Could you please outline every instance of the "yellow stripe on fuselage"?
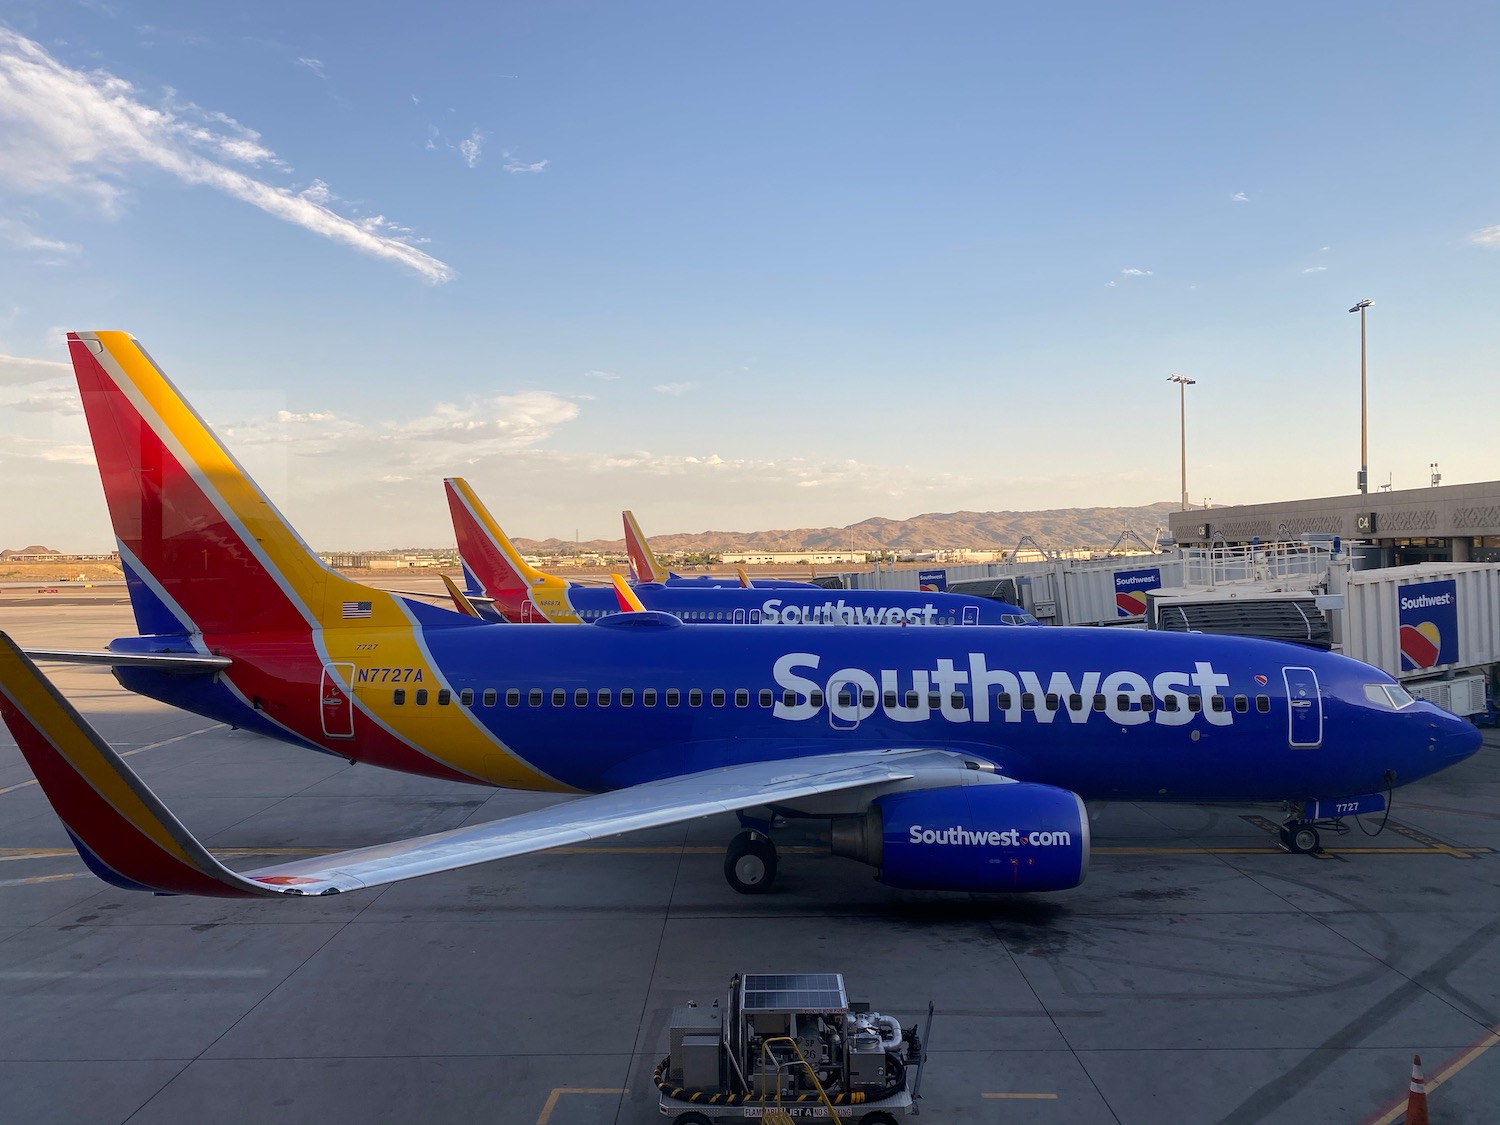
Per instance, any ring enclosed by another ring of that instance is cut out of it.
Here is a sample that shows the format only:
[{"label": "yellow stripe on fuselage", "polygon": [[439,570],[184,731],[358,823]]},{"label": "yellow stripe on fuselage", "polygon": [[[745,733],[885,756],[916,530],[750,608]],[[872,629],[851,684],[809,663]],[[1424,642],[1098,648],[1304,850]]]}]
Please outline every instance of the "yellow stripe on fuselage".
[{"label": "yellow stripe on fuselage", "polygon": [[[528,764],[483,725],[470,709],[459,704],[458,692],[426,656],[412,626],[398,629],[331,630],[323,635],[330,662],[354,665],[353,683],[345,683],[359,707],[411,745],[422,748],[427,754],[487,783],[498,787],[549,792],[576,792]],[[423,688],[429,693],[425,705],[417,705],[415,692]],[[438,691],[450,690],[451,703],[438,705]],[[395,690],[404,690],[405,703],[395,704]],[[506,625],[473,626],[482,629],[506,630]],[[341,679],[347,670],[338,668]]]}]

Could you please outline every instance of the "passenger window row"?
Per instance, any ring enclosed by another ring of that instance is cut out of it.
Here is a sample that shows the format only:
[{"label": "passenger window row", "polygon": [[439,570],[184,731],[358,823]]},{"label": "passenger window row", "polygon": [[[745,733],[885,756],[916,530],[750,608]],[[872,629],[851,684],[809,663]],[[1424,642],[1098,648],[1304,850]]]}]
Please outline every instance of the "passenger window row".
[{"label": "passenger window row", "polygon": [[[683,694],[677,689],[618,689],[601,688],[592,693],[595,706],[634,707],[638,696],[641,707],[656,707],[660,697],[666,707],[680,707]],[[1018,696],[1021,711],[1059,711],[1064,701],[1057,693],[1045,693],[1038,708],[1037,695],[1027,692]],[[1114,707],[1120,711],[1152,712],[1158,703],[1153,695],[1116,694]],[[922,694],[912,689],[903,694],[885,691],[880,699],[885,708],[915,710],[922,704]],[[1211,711],[1248,713],[1251,697],[1241,694],[1230,697],[1210,696]],[[532,707],[543,706],[549,695],[541,688],[528,689],[525,702]],[[999,711],[1009,711],[1018,700],[1009,692],[998,692],[994,704]],[[552,707],[566,707],[570,694],[566,688],[553,688],[549,697]],[[590,689],[576,688],[570,693],[575,708],[590,705]],[[858,701],[861,710],[874,711],[876,704],[876,692],[861,690]],[[759,708],[771,708],[776,699],[773,690],[762,688],[756,697]],[[847,709],[855,706],[855,693],[845,688],[836,696],[837,706]],[[711,689],[709,703],[716,708],[725,707],[729,697],[724,689]],[[1096,692],[1088,702],[1094,712],[1109,710],[1108,696]],[[1075,692],[1066,697],[1067,710],[1077,712],[1085,709],[1084,696]],[[485,688],[480,698],[484,707],[495,707],[500,699],[496,688]],[[736,708],[750,707],[750,692],[743,688],[734,690],[733,701]],[[1162,711],[1180,711],[1179,695],[1170,693],[1160,701]],[[928,692],[925,701],[929,710],[941,710],[944,705],[942,692]],[[516,687],[505,691],[505,706],[520,707],[523,693]],[[1254,708],[1260,713],[1271,712],[1271,696],[1262,694],[1254,696]],[[687,692],[688,707],[701,707],[705,693],[696,687]],[[957,691],[948,696],[948,705],[955,710],[966,708],[968,700]],[[465,707],[474,706],[475,692],[466,687],[459,692],[458,702]],[[415,706],[427,706],[430,692],[421,687],[412,693]],[[823,691],[815,689],[808,693],[807,702],[816,708],[825,704]],[[1202,711],[1202,696],[1187,694],[1186,711]],[[436,705],[445,707],[453,701],[449,688],[436,691]],[[781,693],[784,706],[798,706],[799,694],[789,689]],[[399,707],[407,703],[407,689],[394,689],[393,703]]]}]

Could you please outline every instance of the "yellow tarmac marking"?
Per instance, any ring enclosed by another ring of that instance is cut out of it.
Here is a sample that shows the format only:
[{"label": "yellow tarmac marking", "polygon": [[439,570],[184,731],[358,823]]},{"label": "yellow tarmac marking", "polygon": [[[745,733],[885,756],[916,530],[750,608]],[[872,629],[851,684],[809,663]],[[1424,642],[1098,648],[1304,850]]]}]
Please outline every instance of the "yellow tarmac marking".
[{"label": "yellow tarmac marking", "polygon": [[[218,723],[213,725],[136,748],[132,750],[121,752],[120,757],[128,757],[149,750],[174,743],[212,731],[222,729],[227,729],[227,724]],[[0,796],[25,787],[37,785],[36,778],[5,787],[0,789]]]},{"label": "yellow tarmac marking", "polygon": [[1056,1100],[1059,1096],[1055,1093],[1030,1093],[1008,1092],[982,1092],[980,1096],[984,1099],[1031,1100]]},{"label": "yellow tarmac marking", "polygon": [[88,872],[68,873],[0,881],[0,887],[31,885],[91,877]]},{"label": "yellow tarmac marking", "polygon": [[561,1095],[566,1094],[597,1095],[625,1094],[629,1090],[622,1088],[567,1088],[559,1087],[552,1090],[537,1121],[537,1125],[547,1125]]},{"label": "yellow tarmac marking", "polygon": [[[1445,1082],[1500,1042],[1500,1028],[1493,1028],[1474,1044],[1438,1068],[1432,1075],[1425,1078],[1424,1089],[1429,1093]],[[1408,1092],[1404,1092],[1375,1117],[1365,1119],[1360,1125],[1391,1125],[1405,1116],[1408,1103]]]}]

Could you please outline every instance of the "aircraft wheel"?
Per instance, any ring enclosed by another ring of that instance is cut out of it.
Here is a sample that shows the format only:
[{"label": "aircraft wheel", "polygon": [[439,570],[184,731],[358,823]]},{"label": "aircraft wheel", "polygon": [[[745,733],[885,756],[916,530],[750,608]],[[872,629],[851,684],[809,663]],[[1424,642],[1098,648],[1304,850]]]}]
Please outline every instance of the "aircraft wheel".
[{"label": "aircraft wheel", "polygon": [[1298,853],[1313,853],[1320,849],[1321,839],[1318,830],[1310,824],[1302,824],[1291,830],[1291,850]]},{"label": "aircraft wheel", "polygon": [[777,851],[771,840],[759,832],[743,831],[733,838],[726,851],[724,870],[729,885],[738,892],[746,894],[764,893],[770,890],[775,881],[778,863]]}]

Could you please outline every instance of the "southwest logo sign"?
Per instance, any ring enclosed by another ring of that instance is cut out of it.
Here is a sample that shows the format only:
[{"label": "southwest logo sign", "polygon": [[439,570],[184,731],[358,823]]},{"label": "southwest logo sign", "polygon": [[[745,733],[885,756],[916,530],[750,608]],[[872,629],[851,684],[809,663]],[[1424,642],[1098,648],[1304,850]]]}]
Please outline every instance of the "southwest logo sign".
[{"label": "southwest logo sign", "polygon": [[1114,576],[1117,617],[1143,616],[1147,608],[1146,591],[1161,588],[1160,568],[1116,572]]},{"label": "southwest logo sign", "polygon": [[1456,580],[1443,580],[1399,586],[1397,593],[1399,610],[1399,645],[1403,671],[1419,671],[1455,663],[1459,660]]},{"label": "southwest logo sign", "polygon": [[945,592],[947,588],[947,582],[946,569],[931,569],[919,571],[919,590],[923,592]]}]

